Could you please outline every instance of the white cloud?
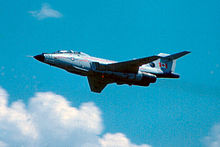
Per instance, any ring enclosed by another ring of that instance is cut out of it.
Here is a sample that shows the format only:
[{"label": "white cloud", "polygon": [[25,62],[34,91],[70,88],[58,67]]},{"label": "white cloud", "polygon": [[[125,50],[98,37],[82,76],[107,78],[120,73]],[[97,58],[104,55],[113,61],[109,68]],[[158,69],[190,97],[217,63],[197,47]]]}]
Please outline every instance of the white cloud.
[{"label": "white cloud", "polygon": [[209,132],[209,136],[205,137],[204,140],[203,140],[207,147],[220,147],[220,124],[218,124],[214,125],[211,129],[210,134]]},{"label": "white cloud", "polygon": [[28,12],[32,14],[32,16],[33,16],[39,19],[39,20],[51,17],[55,18],[59,18],[62,17],[62,14],[58,11],[51,8],[49,4],[45,3],[41,5],[43,6],[42,7],[41,10],[34,11],[30,11]]},{"label": "white cloud", "polygon": [[120,133],[112,134],[108,133],[104,135],[103,138],[99,139],[99,143],[100,142],[102,147],[150,147],[150,145],[136,145],[131,143],[130,141],[124,134]]},{"label": "white cloud", "polygon": [[8,102],[8,94],[4,89],[0,88],[0,147],[15,146],[22,146],[26,147],[30,146],[34,147],[45,146],[54,146],[58,147],[63,146],[98,147],[149,147],[149,145],[136,145],[130,142],[130,141],[124,134],[120,133],[112,134],[108,133],[101,137],[100,135],[103,129],[103,127],[101,115],[101,111],[92,102],[84,103],[78,108],[71,106],[70,102],[63,97],[55,94],[51,92],[37,93],[34,97],[30,99],[27,105],[20,101],[13,102],[9,107]]},{"label": "white cloud", "polygon": [[5,143],[1,141],[0,142],[0,147],[6,147],[9,146]]}]

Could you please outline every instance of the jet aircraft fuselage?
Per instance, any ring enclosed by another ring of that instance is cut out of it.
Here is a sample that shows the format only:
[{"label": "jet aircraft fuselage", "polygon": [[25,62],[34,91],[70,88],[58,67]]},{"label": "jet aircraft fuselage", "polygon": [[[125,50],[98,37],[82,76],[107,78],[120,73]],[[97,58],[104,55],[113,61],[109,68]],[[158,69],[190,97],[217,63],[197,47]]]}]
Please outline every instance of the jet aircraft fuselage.
[{"label": "jet aircraft fuselage", "polygon": [[190,52],[186,51],[171,55],[161,53],[157,55],[144,58],[136,59],[122,62],[118,62],[90,56],[86,53],[69,50],[61,50],[53,53],[43,53],[39,55],[34,56],[34,58],[42,62],[56,67],[61,68],[71,73],[77,74],[83,76],[87,76],[90,85],[91,91],[99,93],[104,89],[107,84],[113,83],[117,83],[118,85],[125,84],[132,85],[147,86],[151,83],[155,83],[157,78],[179,78],[179,75],[174,73],[175,66],[177,58],[182,57]]}]

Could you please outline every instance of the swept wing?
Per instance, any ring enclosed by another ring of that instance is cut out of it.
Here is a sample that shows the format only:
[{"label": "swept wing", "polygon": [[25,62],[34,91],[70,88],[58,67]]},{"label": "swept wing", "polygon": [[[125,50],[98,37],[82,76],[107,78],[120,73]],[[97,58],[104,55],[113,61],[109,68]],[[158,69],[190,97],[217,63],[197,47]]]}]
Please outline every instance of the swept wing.
[{"label": "swept wing", "polygon": [[106,81],[102,80],[99,78],[95,76],[89,76],[87,77],[88,79],[91,91],[99,93],[103,90],[108,83]]},{"label": "swept wing", "polygon": [[141,67],[141,65],[149,63],[158,59],[159,58],[161,57],[158,56],[152,56],[148,57],[132,60],[121,62],[110,64],[107,65],[107,68],[111,71],[120,72],[133,73],[137,73],[139,68],[140,65]]}]

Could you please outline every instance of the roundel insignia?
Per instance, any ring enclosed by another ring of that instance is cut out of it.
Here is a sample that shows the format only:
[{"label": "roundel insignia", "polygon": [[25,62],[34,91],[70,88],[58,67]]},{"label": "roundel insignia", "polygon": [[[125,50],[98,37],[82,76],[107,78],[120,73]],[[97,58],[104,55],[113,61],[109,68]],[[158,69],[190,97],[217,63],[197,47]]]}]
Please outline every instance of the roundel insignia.
[{"label": "roundel insignia", "polygon": [[150,66],[154,68],[155,67],[155,63],[151,62],[150,65]]}]

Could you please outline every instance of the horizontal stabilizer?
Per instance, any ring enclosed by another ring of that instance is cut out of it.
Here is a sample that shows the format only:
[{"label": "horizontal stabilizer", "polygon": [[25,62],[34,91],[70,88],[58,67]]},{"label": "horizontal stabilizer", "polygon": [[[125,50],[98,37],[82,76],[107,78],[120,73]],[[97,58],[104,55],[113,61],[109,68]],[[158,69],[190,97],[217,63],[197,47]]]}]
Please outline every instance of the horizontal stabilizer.
[{"label": "horizontal stabilizer", "polygon": [[161,58],[168,60],[175,60],[191,52],[187,51],[184,51],[179,53],[178,53],[166,56],[161,56]]}]

